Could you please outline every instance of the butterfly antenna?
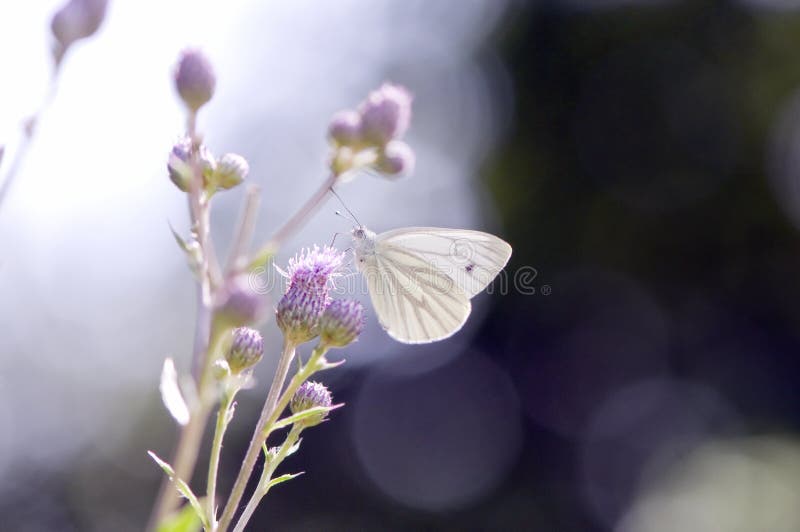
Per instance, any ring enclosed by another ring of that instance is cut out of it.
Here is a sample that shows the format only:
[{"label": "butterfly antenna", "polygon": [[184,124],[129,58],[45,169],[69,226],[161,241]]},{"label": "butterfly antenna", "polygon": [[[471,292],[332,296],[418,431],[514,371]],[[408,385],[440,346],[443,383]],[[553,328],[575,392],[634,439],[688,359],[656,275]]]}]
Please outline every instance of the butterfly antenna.
[{"label": "butterfly antenna", "polygon": [[331,193],[337,198],[347,212],[352,218],[358,226],[363,226],[357,218],[347,206],[339,195],[331,185],[330,189]]}]

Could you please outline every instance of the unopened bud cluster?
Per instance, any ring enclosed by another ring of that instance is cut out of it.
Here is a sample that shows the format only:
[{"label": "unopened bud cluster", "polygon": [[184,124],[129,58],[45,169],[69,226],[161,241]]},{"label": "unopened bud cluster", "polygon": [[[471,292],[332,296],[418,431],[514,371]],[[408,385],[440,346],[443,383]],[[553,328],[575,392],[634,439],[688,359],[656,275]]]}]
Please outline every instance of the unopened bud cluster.
[{"label": "unopened bud cluster", "polygon": [[368,165],[386,176],[392,177],[412,173],[415,162],[414,151],[402,139],[409,126],[411,117],[412,95],[402,86],[386,83],[373,92],[354,110],[343,110],[334,115],[329,126],[328,135],[334,146],[334,151],[331,161],[331,168],[335,175],[341,175],[350,170]]},{"label": "unopened bud cluster", "polygon": [[244,157],[234,153],[228,153],[217,159],[205,145],[201,144],[193,148],[196,154],[196,162],[192,162],[193,145],[190,138],[181,138],[174,145],[169,155],[167,166],[169,178],[180,190],[187,192],[191,190],[192,180],[200,178],[199,187],[209,193],[233,188],[244,181],[249,171],[249,166]]},{"label": "unopened bud cluster", "polygon": [[[332,403],[332,397],[330,392],[323,384],[312,381],[306,381],[297,389],[290,402],[290,409],[293,414],[297,414],[310,409],[318,407],[330,407]],[[304,427],[309,427],[317,425],[324,421],[327,416],[327,412],[319,412],[319,413],[306,417],[299,422]]]},{"label": "unopened bud cluster", "polygon": [[[210,195],[217,191],[230,189],[242,183],[249,172],[249,165],[245,158],[235,153],[227,153],[217,159],[205,145],[193,142],[189,137],[177,140],[170,153],[167,166],[170,179],[181,191],[188,192],[192,190],[192,185],[196,180],[198,189],[203,190]],[[216,85],[216,79],[211,63],[201,51],[194,49],[187,49],[182,54],[175,68],[174,80],[177,92],[191,113],[195,113],[212,98]]]}]

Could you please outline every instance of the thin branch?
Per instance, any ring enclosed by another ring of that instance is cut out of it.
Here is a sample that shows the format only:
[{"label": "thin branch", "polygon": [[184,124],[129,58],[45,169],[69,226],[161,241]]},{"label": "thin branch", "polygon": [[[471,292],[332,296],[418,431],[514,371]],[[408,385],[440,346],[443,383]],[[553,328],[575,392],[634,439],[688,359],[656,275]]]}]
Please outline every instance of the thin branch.
[{"label": "thin branch", "polygon": [[295,214],[285,223],[257,253],[251,265],[258,265],[264,262],[276,252],[285,241],[302,227],[310,217],[322,204],[326,198],[329,191],[336,183],[339,176],[332,173],[326,179],[317,190]]},{"label": "thin branch", "polygon": [[234,234],[232,247],[229,253],[226,268],[227,274],[234,274],[239,272],[246,268],[248,259],[248,249],[252,240],[254,230],[260,202],[260,188],[253,185],[246,188],[244,202],[239,222]]}]

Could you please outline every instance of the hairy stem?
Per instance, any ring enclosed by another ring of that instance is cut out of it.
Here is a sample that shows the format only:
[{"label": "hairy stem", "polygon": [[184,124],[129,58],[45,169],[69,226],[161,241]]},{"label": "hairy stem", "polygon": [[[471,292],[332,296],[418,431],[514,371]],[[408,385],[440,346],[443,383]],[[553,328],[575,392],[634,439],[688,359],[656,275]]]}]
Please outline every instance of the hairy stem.
[{"label": "hairy stem", "polygon": [[232,389],[229,394],[226,392],[223,397],[218,410],[215,431],[210,454],[208,471],[207,488],[207,500],[209,519],[213,532],[216,528],[216,489],[220,457],[223,439],[229,423],[229,411],[233,402],[237,389]]},{"label": "hairy stem", "polygon": [[250,186],[246,188],[244,204],[238,226],[234,234],[233,244],[230,251],[226,268],[227,272],[232,275],[240,272],[247,266],[248,254],[248,247],[250,246],[255,225],[258,209],[260,202],[260,189],[256,186]]},{"label": "hairy stem", "polygon": [[302,426],[293,425],[284,442],[281,446],[278,452],[272,461],[265,463],[263,472],[258,485],[247,504],[240,517],[234,529],[234,532],[243,532],[247,524],[261,501],[268,492],[270,488],[269,483],[276,469],[285,458],[288,452],[296,443],[302,430]]},{"label": "hairy stem", "polygon": [[257,425],[252,437],[229,498],[225,506],[219,525],[219,530],[225,531],[232,521],[238,505],[241,499],[256,462],[264,440],[263,432],[276,407],[291,361],[295,354],[295,345],[286,339],[283,347],[283,351]]},{"label": "hairy stem", "polygon": [[[323,367],[320,363],[328,349],[323,346],[318,346],[314,350],[308,362],[291,380],[285,391],[276,401],[271,409],[267,408],[271,397],[280,392],[272,393],[279,376],[278,371],[274,381],[260,419],[252,438],[232,491],[221,517],[218,528],[219,532],[225,532],[230,525],[248,482],[262,446],[273,429],[274,425],[291,400],[296,390],[315,372]],[[278,369],[283,369],[283,377],[281,384],[287,373],[291,357],[282,356]],[[292,355],[295,349],[292,345]],[[285,367],[280,365],[285,362]]]}]

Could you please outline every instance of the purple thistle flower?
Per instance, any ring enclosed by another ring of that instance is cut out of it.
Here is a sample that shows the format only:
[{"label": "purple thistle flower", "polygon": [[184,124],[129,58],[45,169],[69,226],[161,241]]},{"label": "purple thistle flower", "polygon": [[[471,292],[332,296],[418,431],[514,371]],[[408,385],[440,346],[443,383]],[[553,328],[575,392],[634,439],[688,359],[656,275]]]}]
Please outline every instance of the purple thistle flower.
[{"label": "purple thistle flower", "polygon": [[344,262],[344,253],[334,248],[327,246],[321,248],[314,246],[313,248],[303,249],[301,253],[290,259],[288,264],[287,273],[290,279],[288,288],[301,287],[306,290],[323,291],[327,295],[331,285],[331,281]]},{"label": "purple thistle flower", "polygon": [[344,347],[355,341],[363,330],[364,320],[364,309],[362,304],[355,300],[334,300],[326,308],[319,322],[320,338],[321,343],[329,347]]},{"label": "purple thistle flower", "polygon": [[409,127],[411,116],[412,95],[402,86],[384,83],[379,89],[371,92],[365,101],[359,106],[362,122],[361,127],[363,136],[365,140],[378,146],[383,146],[391,140],[402,137]]},{"label": "purple thistle flower", "polygon": [[181,98],[190,110],[195,112],[212,98],[214,94],[216,85],[216,77],[212,66],[209,60],[199,49],[188,49],[183,51],[175,70],[174,76],[176,88]]},{"label": "purple thistle flower", "polygon": [[263,340],[261,334],[256,330],[245,327],[241,327],[234,330],[232,343],[225,357],[232,373],[235,374],[239,373],[243,370],[251,367],[260,361],[263,356]]},{"label": "purple thistle flower", "polygon": [[[317,407],[330,407],[332,403],[332,397],[330,391],[321,383],[310,381],[305,381],[297,390],[293,396],[289,406],[292,413],[297,414],[306,410]],[[326,411],[321,413],[311,416],[305,418],[299,422],[303,427],[309,427],[320,424],[327,416]]]},{"label": "purple thistle flower", "polygon": [[276,320],[286,339],[296,344],[307,342],[317,336],[319,320],[330,301],[329,293],[332,285],[331,281],[344,261],[344,253],[330,247],[320,248],[316,247],[305,250],[289,261],[288,269],[289,283],[288,289],[277,305]]}]

